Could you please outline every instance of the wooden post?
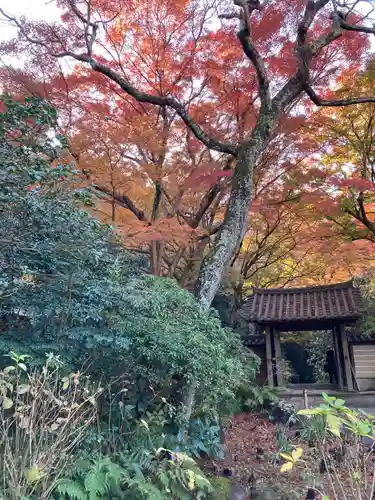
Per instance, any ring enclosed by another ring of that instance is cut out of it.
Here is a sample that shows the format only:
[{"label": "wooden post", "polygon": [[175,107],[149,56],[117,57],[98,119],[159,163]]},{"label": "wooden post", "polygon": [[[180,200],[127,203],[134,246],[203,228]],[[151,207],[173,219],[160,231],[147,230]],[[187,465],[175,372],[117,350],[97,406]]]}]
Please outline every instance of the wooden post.
[{"label": "wooden post", "polygon": [[338,334],[339,333],[336,329],[336,326],[334,326],[332,332],[333,330],[334,351],[336,364],[338,380],[339,385],[340,389],[344,389],[342,367],[340,350],[340,346],[339,344],[340,340]]},{"label": "wooden post", "polygon": [[339,324],[337,328],[341,330],[341,335],[343,354],[345,370],[346,378],[347,388],[350,392],[354,390],[352,373],[351,364],[348,345],[347,334],[345,330],[345,326],[344,328],[341,328]]},{"label": "wooden post", "polygon": [[277,386],[279,387],[284,386],[283,368],[283,364],[281,348],[280,333],[279,331],[275,329],[274,332],[274,336],[275,356],[276,372]]},{"label": "wooden post", "polygon": [[267,327],[265,332],[266,336],[266,350],[267,370],[268,387],[274,387],[273,372],[272,350],[271,328]]},{"label": "wooden post", "polygon": [[303,392],[304,408],[307,409],[309,408],[308,401],[308,394],[307,389],[304,389]]}]

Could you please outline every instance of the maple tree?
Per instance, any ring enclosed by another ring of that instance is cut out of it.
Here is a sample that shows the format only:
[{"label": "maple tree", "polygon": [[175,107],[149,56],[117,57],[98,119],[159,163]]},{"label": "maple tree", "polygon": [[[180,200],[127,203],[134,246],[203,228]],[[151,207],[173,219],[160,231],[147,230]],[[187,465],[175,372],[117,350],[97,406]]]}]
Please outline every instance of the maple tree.
[{"label": "maple tree", "polygon": [[[113,91],[114,107],[117,94],[130,96],[147,108],[155,106],[168,116],[179,118],[198,141],[210,150],[235,157],[230,193],[224,218],[211,249],[203,260],[195,288],[196,296],[203,307],[209,307],[219,285],[226,267],[239,247],[247,228],[249,204],[252,198],[253,172],[274,135],[280,121],[302,97],[309,98],[316,106],[345,106],[375,101],[373,96],[352,97],[348,94],[337,100],[326,92],[335,73],[335,65],[344,65],[354,58],[359,60],[367,44],[364,34],[374,34],[375,30],[367,21],[364,11],[356,12],[356,1],[316,0],[284,2],[235,1],[234,5],[211,2],[144,2],[89,0],[82,2],[74,0],[59,0],[56,5],[64,11],[60,23],[28,22],[1,10],[2,15],[18,28],[18,41],[3,44],[2,50],[9,54],[27,53],[29,65],[39,65],[41,58],[47,71],[53,71],[61,59],[70,58],[83,65],[75,71],[82,71]],[[213,20],[219,18],[223,25],[215,28]],[[238,102],[242,112],[235,114]],[[239,22],[239,31],[235,34],[235,25]]]},{"label": "maple tree", "polygon": [[[318,114],[312,123],[312,133],[318,134],[318,139],[322,145],[322,157],[311,166],[320,177],[318,195],[319,200],[318,207],[324,218],[332,222],[332,230],[353,241],[364,240],[371,243],[375,243],[374,206],[375,158],[374,154],[375,148],[375,104],[369,103],[360,107],[326,110]],[[374,61],[370,60],[365,69],[349,70],[343,73],[337,93],[341,94],[354,93],[350,86],[354,84],[356,89],[375,95],[373,85],[375,73]]]},{"label": "maple tree", "polygon": [[[372,248],[366,241],[348,241],[338,232],[333,230],[331,222],[326,220],[315,203],[321,203],[322,192],[314,192],[314,203],[305,193],[305,185],[300,186],[296,181],[295,171],[291,170],[280,185],[278,191],[276,186],[260,198],[254,201],[251,214],[252,222],[245,236],[241,250],[236,256],[224,280],[226,292],[234,295],[234,310],[252,287],[267,288],[310,285],[316,283],[331,283],[343,281],[368,271],[372,266]],[[304,166],[308,173],[309,164]]]},{"label": "maple tree", "polygon": [[232,162],[222,157],[213,158],[209,150],[193,145],[191,135],[174,121],[174,117],[158,113],[152,108],[148,111],[122,100],[111,111],[108,101],[111,97],[106,90],[84,75],[55,76],[48,81],[42,81],[28,72],[3,69],[1,79],[4,87],[20,94],[36,93],[54,103],[55,107],[62,112],[61,127],[69,137],[69,150],[85,176],[81,187],[91,188],[92,197],[90,210],[95,212],[99,218],[114,223],[122,236],[127,247],[150,253],[153,274],[174,276],[190,287],[201,259],[197,259],[209,242],[211,230],[215,234],[220,222],[214,222],[215,214],[220,213],[229,184]]}]

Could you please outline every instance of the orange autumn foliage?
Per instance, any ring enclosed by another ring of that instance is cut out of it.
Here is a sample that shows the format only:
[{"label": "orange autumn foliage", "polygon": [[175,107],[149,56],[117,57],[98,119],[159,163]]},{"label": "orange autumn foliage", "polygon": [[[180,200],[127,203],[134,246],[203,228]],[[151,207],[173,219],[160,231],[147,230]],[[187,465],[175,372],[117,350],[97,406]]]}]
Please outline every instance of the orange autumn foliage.
[{"label": "orange autumn foliage", "polygon": [[[229,195],[233,164],[229,165],[225,155],[207,150],[185,127],[174,112],[132,100],[114,83],[84,65],[62,68],[57,60],[42,61],[31,52],[26,69],[10,72],[3,68],[0,76],[3,86],[20,92],[37,92],[51,100],[58,110],[62,129],[68,136],[72,155],[85,174],[81,186],[94,186],[95,207],[91,209],[101,220],[111,222],[123,236],[125,245],[154,253],[153,273],[174,275],[181,280],[190,262],[199,262],[208,250],[222,221]],[[216,15],[223,2],[190,0],[92,0],[91,9],[96,18],[105,20],[98,39],[97,57],[111,69],[125,75],[133,83],[155,96],[173,95],[185,104],[194,120],[220,140],[239,142],[248,136],[259,115],[260,101],[256,73],[239,46],[233,22],[217,21]],[[338,245],[335,231],[329,241],[327,226],[315,214],[311,221],[307,213],[311,204],[320,205],[320,213],[333,213],[340,209],[336,203],[326,197],[319,168],[312,172],[307,160],[320,153],[321,143],[306,132],[306,123],[313,111],[309,102],[302,100],[289,116],[281,117],[269,145],[257,162],[254,177],[254,200],[247,239],[252,243],[251,253],[259,256],[262,241],[278,219],[282,207],[282,218],[274,232],[294,243],[285,248],[296,263],[305,255],[323,257],[318,270],[305,276],[289,275],[294,280],[320,279],[334,267],[332,247]],[[254,19],[253,36],[268,68],[275,87],[279,89],[295,69],[295,30],[305,2],[301,0],[269,2],[263,13]],[[344,39],[326,47],[312,65],[313,79],[321,89],[339,75],[341,67],[349,62],[355,68],[368,44],[366,37],[349,33]],[[62,24],[35,23],[29,26],[32,33],[47,37],[55,50],[62,50],[50,31],[57,33],[65,49],[72,50],[83,45],[81,25],[65,0],[56,2],[62,10]],[[322,14],[314,21],[314,36],[326,33],[330,20]],[[266,252],[275,263],[283,259],[274,240]],[[21,43],[19,48],[9,45],[9,51],[22,50]],[[356,255],[358,243],[348,253]],[[194,280],[195,267],[187,281]],[[272,263],[267,269],[277,274]],[[238,257],[245,261],[246,250]],[[298,194],[298,205],[292,198]]]}]

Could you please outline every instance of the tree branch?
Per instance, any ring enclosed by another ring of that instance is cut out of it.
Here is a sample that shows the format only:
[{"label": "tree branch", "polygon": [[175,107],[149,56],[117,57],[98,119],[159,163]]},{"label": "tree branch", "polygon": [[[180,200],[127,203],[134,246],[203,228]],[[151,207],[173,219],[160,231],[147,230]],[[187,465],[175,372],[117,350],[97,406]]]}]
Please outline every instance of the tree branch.
[{"label": "tree branch", "polygon": [[242,21],[242,26],[237,34],[238,38],[241,43],[244,52],[252,63],[257,73],[259,93],[262,106],[269,109],[271,105],[271,99],[269,89],[269,81],[265,64],[263,59],[256,47],[252,38],[250,17],[254,10],[262,10],[263,7],[259,5],[255,0],[236,0],[236,3],[242,7],[242,16],[239,17]]},{"label": "tree branch", "polygon": [[140,91],[132,85],[129,81],[118,74],[108,67],[96,61],[90,59],[85,55],[75,54],[73,57],[78,60],[89,63],[94,70],[108,77],[115,82],[127,93],[140,102],[145,102],[163,107],[168,106],[175,110],[179,116],[190,129],[198,140],[202,142],[207,147],[216,151],[231,154],[235,156],[237,153],[237,147],[231,144],[221,142],[208,135],[193,119],[182,104],[173,97],[168,97],[153,95]]},{"label": "tree branch", "polygon": [[103,186],[98,186],[100,185],[93,184],[94,189],[100,192],[104,193],[112,198],[113,197],[115,201],[131,211],[139,220],[145,222],[149,222],[143,211],[137,208],[133,202],[128,196],[119,194],[118,192],[112,193],[112,190]]},{"label": "tree branch", "polygon": [[361,25],[353,25],[349,24],[344,21],[340,21],[340,26],[344,29],[348,31],[353,31],[363,33],[371,34],[375,34],[375,27],[373,27],[373,28]]},{"label": "tree branch", "polygon": [[297,42],[298,46],[305,45],[307,38],[307,33],[309,29],[314,21],[316,14],[324,7],[328,4],[330,0],[317,0],[319,1],[312,0],[308,0],[305,10],[303,18],[301,22],[298,27],[297,34]]},{"label": "tree branch", "polygon": [[[222,142],[210,136],[198,125],[187,111],[184,105],[172,96],[161,96],[149,94],[141,91],[132,85],[128,79],[122,76],[104,64],[93,59],[90,52],[90,46],[87,53],[78,53],[67,50],[60,52],[56,52],[52,51],[47,43],[41,40],[35,39],[29,36],[24,27],[17,19],[7,14],[0,7],[0,13],[7,19],[17,27],[24,38],[31,43],[38,45],[46,49],[47,53],[54,58],[61,58],[69,56],[80,62],[88,63],[93,70],[106,76],[111,80],[119,85],[126,93],[134,98],[139,102],[143,102],[163,107],[169,107],[175,110],[178,115],[190,129],[198,140],[211,150],[230,154],[236,157],[237,151],[237,146],[232,144]],[[86,23],[95,24],[87,19],[76,8],[77,12],[72,8],[77,18]],[[74,1],[70,0],[69,4],[74,6]]]},{"label": "tree branch", "polygon": [[310,84],[305,84],[305,91],[312,101],[318,106],[325,106],[336,107],[352,105],[360,104],[365,103],[375,103],[375,96],[363,97],[342,99],[332,100],[327,100],[323,99],[319,96],[316,93],[313,89]]},{"label": "tree branch", "polygon": [[[201,200],[199,207],[197,211],[192,220],[188,222],[191,228],[197,228],[201,220],[216,197],[222,188],[222,183],[217,182],[206,192]],[[221,170],[226,171],[231,170],[233,163],[233,158],[229,157],[223,169]]]}]

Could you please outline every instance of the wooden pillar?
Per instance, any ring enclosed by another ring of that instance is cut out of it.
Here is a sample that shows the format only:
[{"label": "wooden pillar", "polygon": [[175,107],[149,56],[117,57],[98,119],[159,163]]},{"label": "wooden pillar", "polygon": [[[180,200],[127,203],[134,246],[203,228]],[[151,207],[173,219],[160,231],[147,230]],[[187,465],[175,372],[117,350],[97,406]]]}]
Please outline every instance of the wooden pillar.
[{"label": "wooden pillar", "polygon": [[339,333],[336,328],[336,326],[334,326],[332,331],[333,333],[334,352],[336,365],[337,370],[338,382],[340,389],[344,389],[344,385],[342,367],[340,348],[340,344],[341,344],[338,334]]},{"label": "wooden pillar", "polygon": [[267,376],[268,384],[269,388],[274,386],[273,371],[272,348],[272,341],[271,334],[272,336],[272,331],[271,327],[266,327],[266,332],[265,330],[266,338],[266,349],[267,371]]},{"label": "wooden pillar", "polygon": [[275,354],[276,374],[277,386],[279,387],[284,385],[283,372],[283,364],[281,348],[280,333],[278,330],[274,330],[274,340]]},{"label": "wooden pillar", "polygon": [[337,328],[341,333],[340,338],[341,336],[343,355],[344,363],[347,388],[350,392],[354,390],[352,373],[351,364],[348,345],[347,334],[345,330],[345,327],[341,327],[341,325],[338,325]]}]

